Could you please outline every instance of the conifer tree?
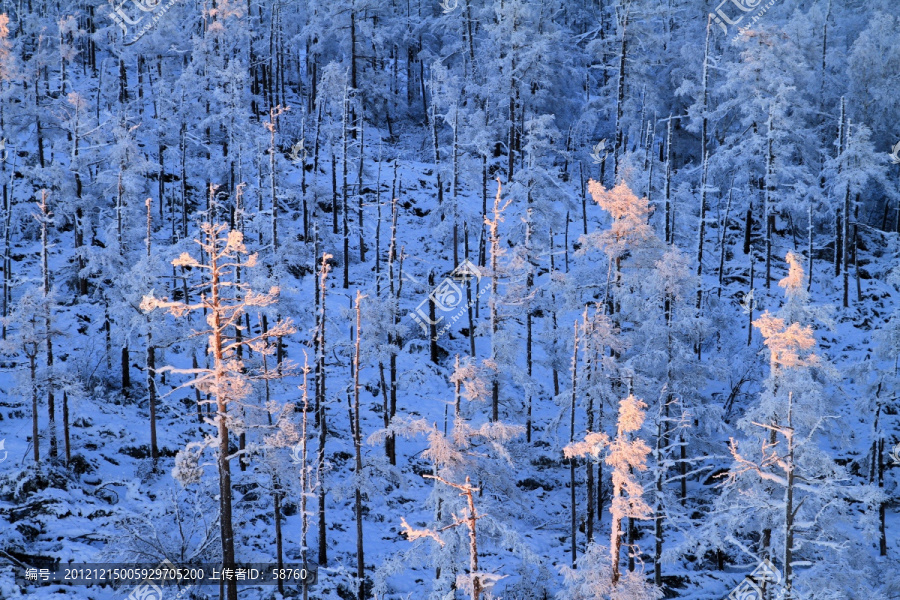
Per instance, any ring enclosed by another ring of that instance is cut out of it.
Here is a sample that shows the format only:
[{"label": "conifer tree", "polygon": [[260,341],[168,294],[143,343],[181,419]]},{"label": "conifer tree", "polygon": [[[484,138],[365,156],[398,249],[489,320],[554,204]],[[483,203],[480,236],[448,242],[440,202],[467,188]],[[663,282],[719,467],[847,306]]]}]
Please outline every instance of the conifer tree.
[{"label": "conifer tree", "polygon": [[646,459],[651,450],[644,440],[635,435],[644,424],[646,404],[630,395],[620,401],[616,434],[612,439],[603,432],[588,432],[582,440],[568,445],[563,449],[566,457],[597,455],[604,451],[606,464],[612,468],[611,521],[609,560],[599,573],[595,570],[600,562],[595,545],[588,550],[586,564],[578,564],[579,570],[564,568],[563,572],[569,584],[569,589],[562,595],[567,599],[578,600],[607,595],[612,598],[648,598],[657,599],[663,597],[659,589],[644,582],[642,576],[630,571],[623,579],[620,570],[622,539],[622,524],[624,519],[649,519],[654,512],[643,498],[644,491],[636,473],[647,470]]},{"label": "conifer tree", "polygon": [[[152,294],[144,297],[140,309],[147,311],[163,308],[178,318],[197,312],[206,313],[208,348],[214,362],[210,368],[188,369],[165,366],[156,371],[193,376],[186,384],[211,395],[215,404],[215,417],[207,422],[216,427],[216,435],[201,442],[193,442],[180,452],[173,474],[178,478],[181,472],[193,469],[205,447],[214,446],[217,452],[220,504],[220,531],[223,567],[235,569],[236,557],[232,508],[232,486],[230,462],[234,457],[229,442],[232,431],[243,426],[233,415],[234,410],[249,392],[249,381],[236,351],[239,346],[247,347],[293,333],[294,328],[290,321],[281,321],[264,333],[237,341],[233,332],[248,308],[270,306],[276,302],[279,290],[274,287],[264,294],[255,293],[249,286],[233,279],[237,267],[252,268],[257,264],[257,254],[248,254],[240,231],[228,230],[227,225],[205,223],[200,227],[204,237],[198,244],[208,263],[203,264],[185,252],[172,262],[173,266],[198,270],[203,276],[199,285],[209,290],[192,303],[155,298]],[[226,582],[226,600],[238,600],[236,580]]]}]

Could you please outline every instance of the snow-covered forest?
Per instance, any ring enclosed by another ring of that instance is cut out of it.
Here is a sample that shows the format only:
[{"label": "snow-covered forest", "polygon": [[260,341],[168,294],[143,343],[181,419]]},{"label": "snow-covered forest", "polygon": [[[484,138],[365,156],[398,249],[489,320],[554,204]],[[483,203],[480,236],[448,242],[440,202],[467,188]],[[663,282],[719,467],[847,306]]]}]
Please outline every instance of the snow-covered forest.
[{"label": "snow-covered forest", "polygon": [[[889,0],[341,0],[0,0],[0,306],[0,599],[157,600],[409,600],[900,599],[900,15]],[[228,580],[216,585],[79,585],[24,575],[82,565],[303,566],[317,573],[315,585]]]}]

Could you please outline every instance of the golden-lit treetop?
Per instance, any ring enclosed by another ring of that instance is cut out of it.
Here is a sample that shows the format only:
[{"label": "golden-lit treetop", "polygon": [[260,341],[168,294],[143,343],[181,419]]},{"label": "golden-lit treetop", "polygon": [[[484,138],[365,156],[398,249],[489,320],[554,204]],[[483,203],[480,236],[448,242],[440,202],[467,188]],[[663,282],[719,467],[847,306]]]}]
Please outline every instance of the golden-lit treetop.
[{"label": "golden-lit treetop", "polygon": [[773,367],[798,367],[811,366],[818,363],[818,358],[814,353],[805,354],[816,345],[811,326],[802,326],[795,322],[786,327],[783,319],[775,317],[767,311],[756,320],[752,324],[759,329],[764,338],[764,342],[771,354],[770,360]]},{"label": "golden-lit treetop", "polygon": [[647,198],[637,196],[626,183],[621,182],[611,189],[606,189],[600,182],[589,180],[589,191],[594,201],[611,216],[613,221],[609,230],[599,234],[596,239],[600,248],[613,259],[619,258],[635,245],[652,240],[657,237],[647,221],[652,209]]}]

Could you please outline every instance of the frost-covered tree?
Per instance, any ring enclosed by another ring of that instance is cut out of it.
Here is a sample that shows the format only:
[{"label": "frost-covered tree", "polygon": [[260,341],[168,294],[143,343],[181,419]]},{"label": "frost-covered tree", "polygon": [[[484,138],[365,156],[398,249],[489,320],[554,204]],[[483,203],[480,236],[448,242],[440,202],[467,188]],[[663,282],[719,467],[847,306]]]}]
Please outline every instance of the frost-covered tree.
[{"label": "frost-covered tree", "polygon": [[620,568],[622,541],[622,523],[624,519],[648,519],[654,513],[643,497],[644,490],[637,474],[647,469],[646,459],[651,451],[645,441],[636,435],[644,424],[646,403],[630,395],[620,401],[615,438],[611,438],[602,432],[588,432],[583,440],[569,444],[564,450],[566,457],[606,454],[604,460],[611,468],[612,489],[610,510],[611,524],[609,559],[603,567],[598,555],[597,544],[592,544],[585,561],[578,564],[578,570],[563,566],[563,573],[568,583],[567,590],[559,596],[568,600],[576,600],[607,596],[613,598],[662,598],[662,593],[658,588],[646,582],[637,571],[628,572],[623,579]]},{"label": "frost-covered tree", "polygon": [[[237,346],[249,346],[294,333],[294,328],[290,321],[282,321],[259,335],[238,340],[233,336],[234,329],[248,308],[269,306],[277,301],[278,289],[274,288],[265,294],[256,293],[245,284],[235,280],[234,271],[242,264],[245,269],[256,265],[257,255],[248,255],[241,232],[229,230],[226,225],[204,223],[202,229],[205,238],[198,243],[207,260],[205,265],[186,253],[172,261],[173,266],[197,269],[203,276],[200,285],[209,290],[201,294],[198,302],[191,303],[155,298],[152,294],[145,296],[141,303],[141,310],[166,309],[176,318],[195,312],[206,313],[208,351],[214,361],[209,369],[185,369],[172,366],[163,367],[157,371],[193,376],[184,386],[192,386],[211,395],[215,404],[215,417],[207,422],[216,428],[215,435],[198,442],[191,442],[179,455],[173,477],[186,483],[196,477],[197,463],[205,447],[212,446],[216,448],[220,509],[220,533],[223,567],[233,569],[236,562],[232,510],[232,491],[230,462],[236,455],[232,454],[229,442],[231,432],[244,428],[240,420],[240,403],[249,394],[249,381],[242,362],[237,356]],[[237,585],[234,579],[226,584],[227,600],[237,600]],[[245,259],[239,263],[238,257],[244,255]]]},{"label": "frost-covered tree", "polygon": [[[805,302],[804,274],[796,256],[790,256],[791,271],[779,283],[789,298],[782,317],[765,311],[753,324],[761,332],[769,357],[769,373],[758,405],[748,410],[738,425],[749,439],[747,444],[732,439],[730,447],[734,462],[726,477],[726,492],[720,499],[727,514],[739,511],[741,524],[730,520],[725,527],[732,528],[727,539],[756,560],[781,560],[784,598],[800,597],[808,589],[836,591],[847,585],[858,585],[860,580],[850,576],[823,587],[822,571],[829,564],[846,559],[845,552],[853,544],[843,538],[842,525],[854,520],[850,502],[878,503],[877,489],[847,484],[848,474],[822,449],[833,430],[833,406],[823,384],[833,373],[816,349],[812,326],[783,318],[797,315],[798,303]],[[819,566],[801,574],[794,574],[795,562],[805,560]],[[759,542],[755,550],[741,540],[755,527]]]},{"label": "frost-covered tree", "polygon": [[[463,586],[474,600],[499,577],[480,568],[477,555],[479,545],[500,535],[511,536],[512,532],[504,529],[501,519],[506,513],[498,503],[491,503],[479,510],[474,507],[472,493],[486,489],[492,494],[512,494],[509,470],[513,466],[507,446],[525,431],[521,426],[475,417],[481,424],[473,424],[466,415],[469,411],[461,403],[461,398],[480,403],[490,399],[490,373],[470,361],[458,365],[451,379],[455,389],[453,429],[447,434],[423,419],[397,417],[390,428],[398,435],[427,435],[428,445],[421,455],[433,464],[434,496],[437,506],[437,518],[433,526],[422,529],[403,524],[410,541],[428,537],[438,543],[437,555],[432,558],[438,570],[436,585],[445,590],[447,586]],[[458,573],[456,551],[468,553],[469,574]],[[369,443],[377,443],[390,434],[391,430],[384,430],[369,436]],[[469,543],[462,544],[457,530],[461,524]],[[482,482],[477,487],[471,484],[472,479]],[[479,517],[485,519],[477,530]],[[460,497],[466,500],[460,506]]]},{"label": "frost-covered tree", "polygon": [[38,362],[46,335],[43,330],[44,322],[37,317],[46,311],[43,306],[45,299],[37,289],[26,290],[13,306],[8,317],[4,318],[4,324],[10,327],[10,334],[2,345],[4,355],[15,356],[20,353],[28,362],[28,377],[23,386],[27,389],[31,407],[32,450],[35,464],[39,466],[41,459],[41,440],[39,406],[40,402],[40,390],[46,386],[46,370],[39,367]]}]

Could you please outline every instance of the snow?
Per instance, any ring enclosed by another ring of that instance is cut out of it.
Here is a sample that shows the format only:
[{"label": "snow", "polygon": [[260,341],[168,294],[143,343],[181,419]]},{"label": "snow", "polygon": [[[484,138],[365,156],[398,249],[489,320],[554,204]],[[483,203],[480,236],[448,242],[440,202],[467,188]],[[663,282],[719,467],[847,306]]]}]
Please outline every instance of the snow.
[{"label": "snow", "polygon": [[[239,562],[276,562],[274,497],[280,494],[285,562],[318,561],[318,538],[325,534],[328,559],[309,598],[343,600],[357,597],[356,490],[361,490],[366,598],[465,598],[476,575],[486,600],[725,598],[766,558],[783,574],[787,472],[794,473],[794,598],[888,600],[900,591],[898,472],[890,453],[900,441],[897,364],[900,347],[900,187],[888,153],[900,137],[896,75],[900,54],[894,7],[883,0],[856,6],[777,2],[742,35],[711,28],[710,57],[703,56],[709,6],[692,0],[653,4],[470,0],[453,7],[436,3],[186,0],[170,4],[141,39],[126,47],[105,3],[4,3],[0,11],[0,224],[5,291],[0,386],[0,598],[122,600],[132,590],[22,583],[14,575],[37,563],[219,562],[221,557],[216,392],[227,396],[236,553]],[[210,220],[223,237],[225,299],[244,302],[245,315],[229,314],[222,364],[228,381],[216,380],[208,277]],[[359,391],[363,471],[355,470],[352,402]],[[612,521],[624,524],[615,585],[609,546]],[[154,378],[158,463],[151,459],[149,376]],[[240,600],[282,598],[274,586],[241,586]],[[363,293],[359,372],[354,367],[357,293]],[[41,466],[33,459],[32,396],[37,398]],[[48,393],[54,391],[57,457],[51,457]],[[322,401],[328,429],[321,461],[316,407]],[[576,565],[573,569],[571,461],[575,464]],[[67,401],[71,460],[65,465],[63,394]],[[592,543],[588,542],[588,469],[593,482]],[[182,597],[218,598],[218,588],[197,587]],[[454,277],[464,259],[475,265],[475,276]],[[327,519],[321,532],[317,513],[323,489]],[[298,449],[306,417],[307,465]],[[306,500],[309,531],[302,532],[300,500]],[[136,0],[122,5],[132,19],[141,17]],[[624,97],[618,99],[620,63],[625,65]],[[663,525],[659,557],[655,545],[657,516]],[[477,572],[471,574],[474,515]],[[324,313],[324,353],[317,348]],[[499,420],[491,420],[495,388]]]}]

